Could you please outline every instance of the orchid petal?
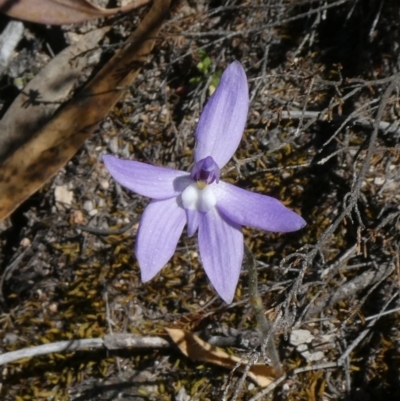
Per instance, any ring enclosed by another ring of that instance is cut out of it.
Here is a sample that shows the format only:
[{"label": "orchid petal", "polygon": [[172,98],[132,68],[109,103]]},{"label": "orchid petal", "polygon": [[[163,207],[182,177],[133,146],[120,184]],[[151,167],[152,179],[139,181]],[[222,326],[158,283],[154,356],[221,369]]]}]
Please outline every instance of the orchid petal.
[{"label": "orchid petal", "polygon": [[233,223],[228,222],[222,218],[218,211],[214,208],[207,213],[202,215],[200,220],[198,240],[201,259],[207,275],[215,289],[224,301],[228,303],[232,302],[237,284],[239,279],[243,257],[243,235],[240,226]]},{"label": "orchid petal", "polygon": [[221,181],[218,185],[217,200],[217,207],[221,214],[233,222],[240,225],[254,227],[265,231],[278,232],[290,232],[298,230],[304,227],[306,223],[303,218],[283,205],[281,202],[274,198],[245,190]]},{"label": "orchid petal", "polygon": [[122,160],[110,155],[104,155],[103,160],[107,169],[114,179],[121,185],[140,195],[155,199],[166,199],[177,196],[189,183],[193,182],[188,173],[177,170],[154,166],[144,163],[128,160]]},{"label": "orchid petal", "polygon": [[142,282],[146,282],[153,278],[162,268],[167,263],[174,253],[179,239],[182,233],[186,220],[185,210],[178,206],[176,197],[165,200],[156,200],[151,202],[145,210],[141,218],[139,229],[137,237],[135,250],[141,271]]},{"label": "orchid petal", "polygon": [[190,237],[194,235],[198,228],[200,220],[201,215],[197,210],[191,209],[185,209],[187,220],[187,228],[188,236]]},{"label": "orchid petal", "polygon": [[229,65],[222,75],[219,84],[217,88],[206,104],[200,116],[195,135],[196,139],[195,158],[196,163],[210,155],[221,169],[229,160],[230,160],[240,143],[247,119],[249,100],[248,88],[246,75],[240,63],[236,61]]}]

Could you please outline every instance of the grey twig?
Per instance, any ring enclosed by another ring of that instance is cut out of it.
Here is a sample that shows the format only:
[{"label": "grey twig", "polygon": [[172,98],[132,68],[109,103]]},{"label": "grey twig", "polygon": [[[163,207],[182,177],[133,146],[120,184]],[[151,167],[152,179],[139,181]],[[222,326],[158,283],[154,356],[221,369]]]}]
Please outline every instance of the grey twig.
[{"label": "grey twig", "polygon": [[357,276],[343,285],[338,289],[321,297],[312,304],[307,311],[304,317],[305,320],[313,315],[320,313],[324,308],[333,306],[343,300],[347,299],[356,294],[364,289],[381,281],[381,279],[387,275],[387,271],[383,268],[378,270],[369,270]]},{"label": "grey twig", "polygon": [[21,359],[35,357],[60,352],[68,352],[90,348],[94,349],[105,348],[110,350],[125,349],[129,348],[144,349],[167,348],[171,347],[171,343],[167,340],[161,337],[157,337],[145,336],[143,337],[132,334],[124,333],[115,333],[107,335],[103,338],[81,339],[55,342],[32,347],[6,353],[0,355],[0,366],[9,363],[17,361]]},{"label": "grey twig", "polygon": [[74,228],[94,234],[99,235],[109,236],[112,235],[120,235],[124,233],[134,226],[135,224],[139,222],[140,218],[140,216],[136,216],[133,220],[124,226],[118,229],[114,230],[98,229],[98,228],[86,226],[78,225]]},{"label": "grey twig", "polygon": [[333,369],[338,367],[340,365],[336,362],[328,362],[304,367],[295,369],[293,371],[283,375],[273,382],[268,386],[249,400],[250,401],[255,401],[262,400],[264,396],[270,393],[274,390],[283,382],[289,377],[293,377],[301,373],[312,371],[320,370]]},{"label": "grey twig", "polygon": [[265,310],[262,303],[262,300],[258,292],[258,279],[255,259],[250,249],[245,244],[245,253],[247,262],[249,283],[250,302],[256,317],[256,318],[261,335],[262,347],[266,347],[268,356],[269,357],[277,375],[277,376],[281,376],[283,373],[278,351],[274,342],[273,329],[265,314]]},{"label": "grey twig", "polygon": [[[369,322],[367,326],[342,354],[338,360],[338,364],[342,365],[344,362],[348,357],[353,350],[360,344],[363,339],[367,336],[371,329],[376,323],[382,315],[383,314],[379,314],[376,318]],[[382,312],[384,312],[388,306],[398,295],[397,291],[389,300],[385,305],[382,310]]]},{"label": "grey twig", "polygon": [[46,344],[41,345],[10,352],[0,355],[0,366],[9,363],[14,362],[21,359],[35,357],[42,355],[45,355],[58,352],[69,352],[74,351],[79,349],[94,348],[101,348],[105,345],[103,339],[99,338],[92,339],[82,339],[76,340],[62,341]]},{"label": "grey twig", "polygon": [[[328,115],[323,112],[309,111],[282,111],[278,113],[269,111],[263,112],[263,117],[269,119],[273,118],[276,119],[291,120],[289,119],[304,121],[302,120],[325,121],[331,121],[339,123],[342,123],[347,121],[347,125],[351,125],[369,129],[374,129],[374,122],[373,120],[357,118],[348,118],[351,116],[341,115],[334,115],[330,120]],[[384,132],[396,134],[400,134],[400,122],[392,123],[381,121],[379,121],[378,126],[378,130]]]}]

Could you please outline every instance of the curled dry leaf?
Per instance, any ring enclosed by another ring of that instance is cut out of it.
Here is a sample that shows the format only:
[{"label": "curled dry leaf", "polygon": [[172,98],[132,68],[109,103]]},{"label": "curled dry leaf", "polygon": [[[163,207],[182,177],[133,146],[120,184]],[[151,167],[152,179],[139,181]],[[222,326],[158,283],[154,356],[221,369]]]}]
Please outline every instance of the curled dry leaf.
[{"label": "curled dry leaf", "polygon": [[[181,352],[192,360],[206,362],[231,369],[235,368],[238,363],[242,363],[238,370],[243,372],[247,364],[242,359],[228,354],[222,349],[209,344],[190,332],[186,332],[180,329],[166,329],[173,342],[180,348]],[[265,365],[265,364],[258,363],[251,366],[249,370],[248,375],[253,381],[261,387],[266,387],[275,379],[274,374],[274,369]]]},{"label": "curled dry leaf", "polygon": [[0,122],[0,163],[4,162],[7,157],[23,143],[29,140],[35,133],[40,128],[51,119],[56,111],[66,99],[76,84],[83,70],[87,65],[88,56],[93,54],[87,50],[93,49],[110,28],[105,27],[86,33],[80,41],[66,48],[47,64],[27,85],[10,106]]},{"label": "curled dry leaf", "polygon": [[0,0],[0,11],[14,18],[42,24],[57,25],[80,23],[92,19],[113,16],[119,13],[125,13],[148,3],[151,0],[135,0],[123,7],[109,9],[105,9],[85,0]]},{"label": "curled dry leaf", "polygon": [[[0,165],[0,220],[6,217],[28,197],[36,191],[73,157],[84,141],[88,138],[118,101],[135,78],[139,72],[140,68],[153,48],[163,20],[168,13],[169,7],[169,0],[156,0],[149,12],[132,35],[128,38],[127,43],[99,72],[81,91],[62,108],[55,115],[48,123],[36,131],[30,139],[24,143]],[[21,114],[26,111],[20,108]]]}]

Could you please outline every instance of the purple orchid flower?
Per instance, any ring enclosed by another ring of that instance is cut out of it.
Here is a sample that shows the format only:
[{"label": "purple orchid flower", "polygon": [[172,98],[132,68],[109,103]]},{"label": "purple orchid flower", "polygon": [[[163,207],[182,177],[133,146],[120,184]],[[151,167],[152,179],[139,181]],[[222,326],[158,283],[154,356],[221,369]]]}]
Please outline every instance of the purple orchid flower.
[{"label": "purple orchid flower", "polygon": [[232,302],[239,278],[243,257],[243,237],[241,226],[243,225],[274,232],[289,232],[299,230],[306,224],[303,218],[287,208],[280,202],[274,198],[247,191],[225,182],[220,181],[220,171],[231,158],[239,145],[245,126],[248,112],[249,98],[246,75],[240,63],[235,60],[222,74],[219,85],[205,106],[199,120],[195,135],[197,143],[194,154],[195,163],[191,173],[151,165],[135,161],[124,160],[108,155],[102,157],[108,171],[118,183],[134,192],[152,199],[142,215],[138,232],[135,251],[141,271],[142,282],[147,282],[156,275],[174,254],[177,244],[186,223],[189,237],[194,235],[197,230],[201,260],[207,275],[215,289],[224,301],[228,303]]}]

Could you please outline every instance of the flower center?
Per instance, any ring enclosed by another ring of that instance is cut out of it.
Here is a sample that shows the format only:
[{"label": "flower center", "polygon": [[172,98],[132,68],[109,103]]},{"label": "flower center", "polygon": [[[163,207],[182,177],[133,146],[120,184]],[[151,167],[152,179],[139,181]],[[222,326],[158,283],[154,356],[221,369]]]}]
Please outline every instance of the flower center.
[{"label": "flower center", "polygon": [[215,206],[217,200],[214,192],[213,185],[208,185],[215,182],[218,183],[220,175],[220,169],[211,156],[209,156],[195,163],[190,176],[195,182],[187,186],[181,194],[182,205],[185,209],[196,210],[199,212],[206,213]]},{"label": "flower center", "polygon": [[216,199],[212,186],[208,186],[206,185],[203,189],[199,187],[198,183],[193,183],[188,186],[184,190],[181,195],[182,204],[185,209],[196,210],[199,212],[206,213],[214,207],[216,203]]},{"label": "flower center", "polygon": [[199,188],[204,189],[207,185],[212,183],[215,181],[218,183],[220,175],[220,169],[211,156],[209,156],[197,162],[194,166],[191,173],[191,178],[196,181]]}]

